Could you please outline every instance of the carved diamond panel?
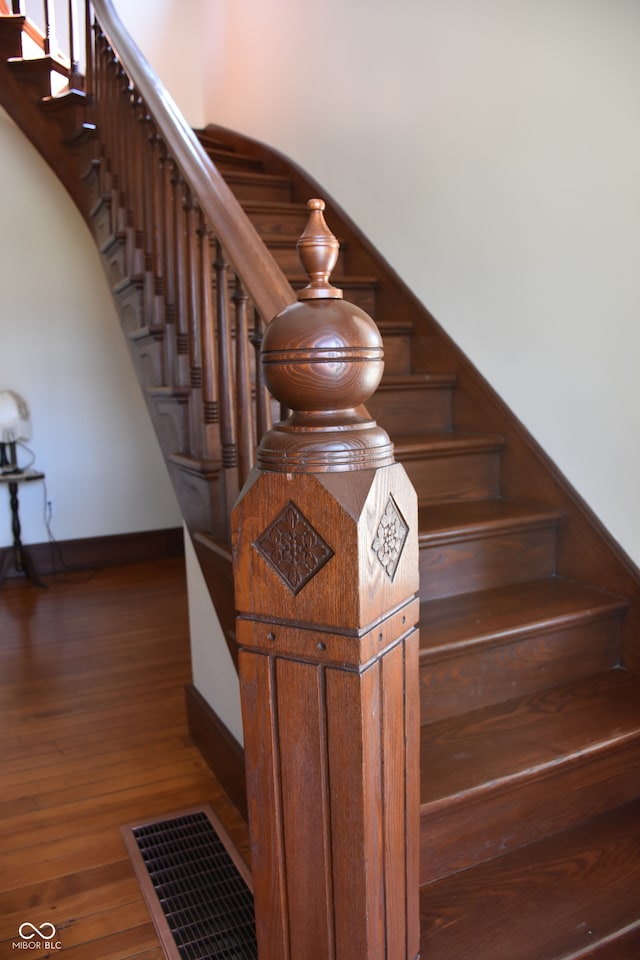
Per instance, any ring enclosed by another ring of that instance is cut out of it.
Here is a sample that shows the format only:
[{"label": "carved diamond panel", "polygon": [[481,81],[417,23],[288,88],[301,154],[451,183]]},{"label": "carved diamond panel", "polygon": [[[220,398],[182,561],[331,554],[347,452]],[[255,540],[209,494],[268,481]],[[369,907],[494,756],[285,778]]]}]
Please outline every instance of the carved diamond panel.
[{"label": "carved diamond panel", "polygon": [[384,511],[379,523],[377,533],[372,546],[378,560],[391,580],[393,580],[408,534],[409,528],[392,496],[389,495]]},{"label": "carved diamond panel", "polygon": [[254,545],[264,558],[284,582],[295,596],[333,555],[333,551],[295,505],[290,501],[284,509],[255,541]]}]

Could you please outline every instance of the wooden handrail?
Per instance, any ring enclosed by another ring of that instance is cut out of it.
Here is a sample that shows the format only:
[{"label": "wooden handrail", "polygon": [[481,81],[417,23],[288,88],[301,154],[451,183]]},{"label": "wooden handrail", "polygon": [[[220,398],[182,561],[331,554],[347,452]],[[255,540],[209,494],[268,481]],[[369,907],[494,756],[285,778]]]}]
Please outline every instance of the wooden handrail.
[{"label": "wooden handrail", "polygon": [[151,68],[136,44],[124,29],[110,0],[93,0],[91,5],[108,40],[148,108],[182,175],[244,282],[252,300],[267,322],[295,298],[295,294],[284,275],[268,252],[264,244],[233,194],[208,156],[173,99]]}]

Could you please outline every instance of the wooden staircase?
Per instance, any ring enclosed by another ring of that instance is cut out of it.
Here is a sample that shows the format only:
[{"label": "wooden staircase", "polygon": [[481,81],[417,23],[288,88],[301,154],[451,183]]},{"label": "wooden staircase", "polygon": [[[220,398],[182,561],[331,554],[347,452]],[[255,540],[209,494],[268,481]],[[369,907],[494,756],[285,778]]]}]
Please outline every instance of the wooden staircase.
[{"label": "wooden staircase", "polygon": [[[422,956],[427,960],[635,960],[640,948],[640,573],[455,345],[339,208],[328,202],[327,221],[343,245],[333,281],[376,320],[385,340],[385,376],[368,409],[393,438],[396,452],[418,491],[420,509],[421,641],[421,884]],[[70,103],[63,124],[50,100],[39,108],[30,89],[33,108],[49,126],[54,168],[62,129],[66,150],[87,183],[84,205],[167,460],[232,651],[234,631],[229,539],[224,514],[243,480],[234,457],[225,459],[220,412],[210,410],[200,374],[205,364],[194,348],[194,331],[177,320],[178,294],[170,285],[184,283],[187,297],[195,253],[186,251],[171,282],[135,251],[145,247],[100,180],[100,120],[84,102]],[[294,247],[307,219],[305,200],[325,193],[290,161],[262,145],[216,126],[197,132],[201,143],[295,291],[305,283]],[[220,273],[212,288],[227,287],[238,305],[228,337],[240,343],[244,292]],[[245,368],[236,374],[233,403],[242,405],[241,380],[250,375],[252,404],[261,392],[246,353]],[[21,84],[9,39],[0,48],[17,77],[6,85]],[[244,319],[247,334],[259,343],[259,320]],[[17,118],[29,136],[31,114],[25,107]],[[183,207],[193,211],[192,197],[183,195]],[[273,412],[262,410],[264,426]]]}]

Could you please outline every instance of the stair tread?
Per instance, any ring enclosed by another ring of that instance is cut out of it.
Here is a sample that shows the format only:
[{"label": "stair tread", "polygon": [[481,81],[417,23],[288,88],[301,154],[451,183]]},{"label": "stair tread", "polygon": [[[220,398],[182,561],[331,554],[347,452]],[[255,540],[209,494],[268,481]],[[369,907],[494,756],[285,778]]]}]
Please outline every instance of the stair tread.
[{"label": "stair tread", "polygon": [[418,456],[463,453],[465,452],[501,449],[504,445],[504,436],[496,434],[484,434],[453,432],[436,432],[422,435],[410,434],[394,434],[393,438],[395,450],[399,457],[406,458]]},{"label": "stair tread", "polygon": [[402,374],[385,374],[378,389],[381,390],[393,388],[395,389],[405,387],[408,389],[425,386],[442,387],[454,386],[456,382],[456,378],[455,374],[440,373],[404,373]]},{"label": "stair tread", "polygon": [[[420,545],[428,545],[442,540],[450,541],[471,538],[486,534],[489,527],[497,534],[514,529],[522,529],[527,526],[541,526],[559,522],[562,517],[562,511],[535,504],[496,498],[498,499],[477,500],[425,505],[420,509]],[[394,441],[397,449],[398,445],[394,436]]]},{"label": "stair tread", "polygon": [[476,796],[487,790],[510,785],[558,764],[633,738],[640,738],[640,678],[620,669],[613,669],[604,673],[423,726],[421,732],[421,797],[424,811],[430,805]]},{"label": "stair tread", "polygon": [[574,623],[623,612],[629,604],[625,599],[577,582],[558,577],[550,577],[542,580],[510,585],[426,602],[421,605],[421,662],[476,645],[504,642],[517,635],[521,637],[529,633],[555,629],[561,624]]},{"label": "stair tread", "polygon": [[[640,885],[640,802],[634,802],[543,840],[421,888],[422,955],[430,960],[456,960],[473,955],[474,960],[579,960],[599,945],[614,943],[619,930],[623,943],[638,942],[632,931],[640,925],[638,898],[628,894]],[[635,953],[627,953],[614,954],[631,960]]]}]

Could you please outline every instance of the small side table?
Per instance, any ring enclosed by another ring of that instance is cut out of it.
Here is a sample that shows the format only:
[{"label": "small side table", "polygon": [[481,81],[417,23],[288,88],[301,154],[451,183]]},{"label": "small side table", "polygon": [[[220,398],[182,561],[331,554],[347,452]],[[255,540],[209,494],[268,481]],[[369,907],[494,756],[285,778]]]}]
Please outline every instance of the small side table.
[{"label": "small side table", "polygon": [[7,548],[5,556],[0,567],[0,584],[6,577],[13,557],[13,565],[16,571],[23,574],[34,584],[41,587],[46,586],[38,577],[29,554],[21,541],[21,529],[19,515],[19,505],[18,492],[20,484],[31,482],[44,479],[45,473],[36,470],[26,469],[19,472],[0,473],[0,484],[7,485],[9,490],[13,543],[11,548]]}]

